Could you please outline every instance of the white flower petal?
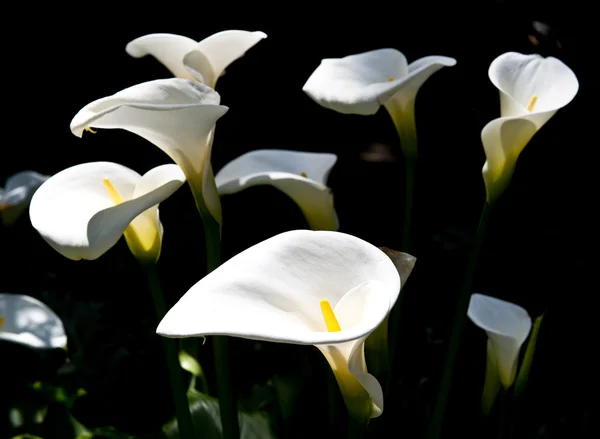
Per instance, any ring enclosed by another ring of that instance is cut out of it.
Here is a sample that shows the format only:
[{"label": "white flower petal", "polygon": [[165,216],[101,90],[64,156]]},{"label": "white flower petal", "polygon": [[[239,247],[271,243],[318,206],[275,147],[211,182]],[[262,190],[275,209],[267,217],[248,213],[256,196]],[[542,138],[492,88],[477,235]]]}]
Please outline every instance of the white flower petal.
[{"label": "white flower petal", "polygon": [[[214,87],[218,78],[222,75],[227,67],[234,61],[242,57],[251,48],[263,39],[267,38],[266,34],[260,31],[226,30],[212,35],[199,42],[194,50],[203,54],[209,61],[215,76],[213,83],[207,83],[207,85]],[[195,65],[191,64],[192,68]]]},{"label": "white flower petal", "polygon": [[228,107],[218,105],[220,97],[214,90],[202,84],[184,79],[173,78],[138,84],[123,90],[114,95],[97,100],[82,108],[71,122],[71,131],[80,138],[85,128],[121,128],[139,135],[157,146],[167,154],[181,167],[196,197],[204,193],[209,203],[208,208],[215,219],[221,221],[221,207],[216,196],[211,198],[210,176],[211,134],[217,120],[228,111]]},{"label": "white flower petal", "polygon": [[[380,415],[383,411],[383,392],[381,386],[375,377],[368,373],[364,351],[364,344],[368,334],[359,339],[336,345],[321,345],[317,346],[324,354],[335,372],[347,370],[367,393],[371,402],[368,416],[372,418]],[[368,294],[376,290],[369,283],[365,283],[348,292],[338,303],[335,308],[335,314],[342,329],[360,324],[376,329],[382,321],[380,317],[383,312],[387,315],[395,302],[390,304],[386,311],[384,303],[376,299],[369,301]],[[348,389],[343,393],[347,405],[350,409],[355,405],[359,406],[364,403],[359,391],[354,401],[350,401],[354,392]],[[351,387],[345,378],[343,373],[337,380],[341,387]],[[338,358],[330,354],[337,350],[342,357]]]},{"label": "white flower petal", "polygon": [[409,112],[414,112],[414,104],[418,91],[425,81],[433,74],[444,67],[450,67],[456,65],[456,59],[443,56],[428,56],[419,59],[411,63],[408,67],[408,71],[407,75],[392,82],[395,84],[395,94],[382,101],[386,106],[396,126],[398,126],[403,123],[402,118],[404,113]]},{"label": "white flower petal", "polygon": [[157,328],[158,334],[170,337],[184,337],[208,335],[226,335],[262,340],[298,344],[328,344],[354,340],[366,335],[376,327],[371,325],[380,323],[388,313],[384,311],[375,319],[361,321],[339,332],[327,332],[320,309],[320,300],[327,299],[334,308],[347,292],[359,287],[366,306],[389,310],[397,298],[400,290],[400,278],[391,260],[377,248],[353,236],[335,232],[298,230],[281,234],[255,245],[226,262],[194,285],[166,315]]},{"label": "white flower petal", "polygon": [[[537,54],[529,55],[513,52],[509,52],[501,55],[492,62],[488,72],[491,82],[500,90],[502,99],[502,107],[501,116],[506,117],[545,113],[550,113],[538,128],[550,118],[554,112],[567,105],[574,98],[578,91],[578,81],[572,70],[561,61],[553,57],[544,58]],[[526,109],[533,95],[538,97],[532,113]]]},{"label": "white flower petal", "polygon": [[383,392],[381,386],[375,377],[367,372],[364,350],[364,344],[366,336],[352,341],[328,345],[315,345],[325,357],[332,368],[348,411],[350,416],[356,419],[365,421],[371,418],[380,416],[383,411]]},{"label": "white flower petal", "polygon": [[532,324],[531,319],[526,310],[519,306],[496,298],[480,294],[472,294],[468,311],[468,316],[474,324],[485,330],[493,348],[496,358],[500,380],[503,386],[507,389],[514,383],[520,349],[530,332]]},{"label": "white flower petal", "polygon": [[196,79],[213,88],[217,81],[229,64],[243,56],[245,52],[267,36],[262,32],[252,32],[240,30],[228,30],[214,34],[199,42],[184,36],[164,33],[151,34],[140,37],[127,44],[126,50],[129,55],[139,58],[147,55],[151,55],[168,68],[174,76],[192,80]]},{"label": "white flower petal", "polygon": [[348,368],[351,373],[355,376],[357,380],[369,395],[372,404],[370,417],[373,418],[380,416],[383,412],[384,406],[384,400],[382,387],[376,378],[367,372],[364,348],[364,343],[367,337],[363,337],[355,343],[349,358]]},{"label": "white flower petal", "polygon": [[[69,259],[96,259],[115,245],[129,224],[143,212],[164,200],[180,187],[184,180],[169,164],[167,168],[160,167],[150,172],[143,178],[135,171],[118,164],[107,162],[94,162],[79,165],[63,170],[47,180],[34,195],[30,207],[30,217],[32,225],[53,248]],[[125,201],[117,206],[108,193],[103,183],[107,177]],[[138,192],[145,194],[132,199],[139,183]]]},{"label": "white flower petal", "polygon": [[255,150],[242,155],[225,165],[215,176],[218,186],[224,186],[233,181],[238,181],[240,185],[245,185],[244,180],[250,175],[268,172],[277,172],[293,174],[299,176],[304,172],[308,178],[322,185],[326,185],[328,176],[337,160],[337,155],[328,153],[316,153],[274,149],[272,150]]},{"label": "white flower petal", "polygon": [[135,39],[128,43],[126,47],[126,52],[131,56],[135,58],[140,58],[148,55],[152,55],[160,62],[176,77],[193,80],[194,78],[185,67],[183,63],[184,56],[196,47],[197,43],[196,41],[187,37],[179,35],[166,33],[155,33],[146,35]]},{"label": "white flower petal", "polygon": [[[185,183],[186,179],[181,169],[176,164],[166,164],[152,169],[142,176],[134,189],[133,200],[144,200],[137,203],[149,203],[155,200],[164,201]],[[160,253],[164,230],[159,215],[158,203],[144,211],[132,220],[130,224],[139,236],[132,242],[128,242],[130,249],[138,259],[144,258],[155,262]],[[129,209],[140,209],[140,205],[132,203]],[[158,252],[151,251],[152,246],[158,246]],[[118,213],[112,210],[114,216]],[[141,243],[140,239],[145,239]]]},{"label": "white flower petal", "polygon": [[[510,52],[497,57],[491,64],[489,70],[490,81],[500,90],[501,108],[501,117],[490,122],[483,128],[481,136],[486,156],[486,162],[482,170],[489,203],[493,203],[510,183],[520,153],[535,134],[558,110],[568,104],[578,92],[578,81],[572,70],[559,60],[551,57],[543,58],[538,55],[526,55]],[[531,102],[533,108],[528,108]]]},{"label": "white flower petal", "polygon": [[280,150],[256,150],[245,154],[231,161],[220,170],[215,177],[218,190],[220,195],[233,194],[252,186],[261,185],[272,185],[293,199],[303,212],[311,229],[318,230],[337,230],[339,226],[337,215],[334,208],[332,192],[326,185],[327,178],[337,159],[337,155],[324,153],[314,153]]},{"label": "white flower petal", "polygon": [[381,105],[386,105],[394,96],[394,102],[389,103],[392,116],[396,124],[395,114],[405,107],[411,106],[418,90],[422,84],[429,76],[442,67],[455,65],[456,61],[452,58],[437,56],[426,57],[416,61],[409,66],[404,55],[395,49],[380,49],[336,59],[324,59],[304,85],[303,91],[315,101],[324,107],[346,114],[370,115],[376,113]]},{"label": "white flower petal", "polygon": [[482,173],[487,193],[488,203],[493,203],[506,189],[509,185],[516,167],[518,156],[536,133],[539,128],[527,117],[521,118],[499,118],[488,123],[483,129],[481,135],[482,142],[486,156],[486,161],[482,169]]},{"label": "white flower petal", "polygon": [[407,75],[408,67],[405,56],[395,49],[379,49],[337,59],[323,59],[321,63],[309,78],[303,87],[303,91],[312,99],[324,107],[342,113],[368,115],[376,113],[381,104],[394,94],[396,90],[396,80]]},{"label": "white flower petal", "polygon": [[166,164],[154,168],[145,173],[135,186],[133,194],[133,198],[137,198],[150,193],[156,190],[167,191],[171,192],[163,199],[167,198],[186,182],[185,177],[182,171],[177,165],[171,164]]},{"label": "white flower petal", "polygon": [[36,299],[25,295],[2,293],[0,297],[0,340],[7,340],[35,348],[65,348],[67,344],[67,338],[62,321],[48,306]]},{"label": "white flower petal", "polygon": [[218,79],[211,65],[209,60],[205,54],[197,50],[192,50],[183,57],[183,65],[193,79],[214,88]]},{"label": "white flower petal", "polygon": [[0,189],[0,216],[5,226],[9,226],[15,223],[22,213],[27,208],[34,193],[44,181],[49,177],[33,171],[23,171],[9,177],[6,182],[4,189]]}]

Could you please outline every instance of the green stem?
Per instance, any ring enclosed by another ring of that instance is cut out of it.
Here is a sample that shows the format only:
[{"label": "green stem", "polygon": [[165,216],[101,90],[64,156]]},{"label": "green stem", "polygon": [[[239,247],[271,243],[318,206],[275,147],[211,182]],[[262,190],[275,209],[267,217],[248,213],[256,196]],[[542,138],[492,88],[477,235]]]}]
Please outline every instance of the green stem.
[{"label": "green stem", "polygon": [[230,377],[229,360],[229,338],[225,336],[212,336],[218,391],[218,396],[220,411],[220,415],[223,431],[223,439],[236,439],[240,437],[237,406],[234,391]]},{"label": "green stem", "polygon": [[416,122],[414,108],[414,101],[407,102],[399,99],[392,99],[387,100],[385,106],[396,128],[400,141],[400,145],[405,158],[406,168],[406,190],[402,244],[402,251],[410,253],[411,249],[411,230],[413,211],[413,201],[416,170],[416,166],[418,155]]},{"label": "green stem", "polygon": [[207,273],[209,273],[216,269],[220,265],[221,255],[221,226],[209,212],[201,215],[204,228],[205,238]]},{"label": "green stem", "polygon": [[[168,368],[175,406],[179,435],[180,439],[195,439],[194,427],[190,415],[186,389],[182,373],[178,359],[177,340],[161,337]],[[155,264],[143,264],[146,274],[149,286],[153,299],[158,321],[160,322],[166,313],[166,306]]]},{"label": "green stem", "polygon": [[[218,396],[223,435],[223,439],[236,439],[240,437],[237,403],[231,377],[229,362],[229,339],[225,336],[213,336],[212,340],[218,390]],[[207,272],[209,273],[219,266],[221,257],[221,226],[209,213],[202,215],[204,227],[206,248]]]},{"label": "green stem", "polygon": [[359,422],[355,419],[349,415],[348,422],[348,439],[363,439],[365,436],[367,426],[363,423]]},{"label": "green stem", "polygon": [[402,251],[410,254],[412,250],[412,227],[413,213],[414,197],[416,177],[417,158],[405,155],[406,171],[406,191],[405,200],[404,217],[402,241]]},{"label": "green stem", "polygon": [[442,374],[437,400],[433,415],[432,425],[428,435],[429,439],[439,439],[441,436],[443,423],[446,409],[453,380],[454,372],[462,335],[464,329],[474,276],[477,262],[482,246],[492,206],[485,201],[480,218],[473,246],[471,250],[463,283],[460,294],[450,340]]}]

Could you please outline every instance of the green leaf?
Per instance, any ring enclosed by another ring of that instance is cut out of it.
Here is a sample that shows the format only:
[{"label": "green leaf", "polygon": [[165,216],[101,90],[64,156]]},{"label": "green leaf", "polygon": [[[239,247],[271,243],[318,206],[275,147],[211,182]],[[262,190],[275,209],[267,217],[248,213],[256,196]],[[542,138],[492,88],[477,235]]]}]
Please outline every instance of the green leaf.
[{"label": "green leaf", "polygon": [[[222,439],[222,431],[218,401],[211,397],[192,389],[188,393],[188,399],[190,403],[190,411],[196,432],[197,436],[206,439]],[[240,425],[240,439],[275,439],[270,427],[268,418],[262,413],[258,412],[250,414],[242,412],[238,412],[238,417]],[[163,429],[168,439],[179,439],[177,424],[175,419],[166,425]]]},{"label": "green leaf", "polygon": [[99,429],[92,432],[85,433],[76,437],[76,439],[135,439],[135,436],[130,435],[113,430],[107,429]]},{"label": "green leaf", "polygon": [[514,397],[518,398],[522,395],[526,388],[535,352],[537,340],[542,321],[545,313],[543,313],[535,319],[531,334],[523,360],[515,383]]},{"label": "green leaf", "polygon": [[535,319],[525,354],[516,379],[513,394],[513,409],[510,424],[510,429],[509,438],[513,438],[515,436],[519,422],[520,413],[522,405],[523,395],[526,389],[529,376],[532,365],[536,347],[537,340],[542,322],[545,312]]}]

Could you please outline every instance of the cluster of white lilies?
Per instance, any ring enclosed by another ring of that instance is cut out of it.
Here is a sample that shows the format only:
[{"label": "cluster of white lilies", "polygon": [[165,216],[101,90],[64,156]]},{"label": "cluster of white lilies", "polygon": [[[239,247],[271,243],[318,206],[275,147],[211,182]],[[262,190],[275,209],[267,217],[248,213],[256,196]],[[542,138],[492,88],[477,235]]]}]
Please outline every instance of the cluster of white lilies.
[{"label": "cluster of white lilies", "polygon": [[[228,112],[215,88],[226,68],[264,38],[265,33],[230,30],[215,34],[199,42],[180,35],[150,34],[130,42],[125,49],[132,57],[154,56],[176,77],[137,84],[87,104],[73,117],[70,128],[78,138],[97,129],[123,129],[140,136],[166,153],[173,162],[146,171],[130,169],[115,162],[82,163],[47,177],[29,171],[12,177],[0,193],[0,212],[7,228],[28,204],[31,224],[51,247],[70,260],[97,260],[124,236],[131,251],[143,266],[153,266],[159,259],[163,237],[158,205],[188,182],[205,227],[209,271],[162,317],[156,333],[171,338],[216,335],[315,346],[322,352],[334,372],[350,416],[365,422],[382,414],[384,407],[382,387],[365,362],[365,340],[385,321],[397,299],[408,272],[400,272],[387,254],[362,239],[339,232],[339,223],[327,178],[337,159],[334,154],[278,150],[253,150],[228,163],[215,175],[210,163],[217,121]],[[578,82],[573,72],[558,59],[510,52],[498,56],[489,67],[490,81],[500,90],[501,116],[484,126],[481,135],[486,161],[482,169],[488,205],[492,205],[509,185],[520,152],[542,126],[577,94]],[[419,88],[435,71],[457,64],[454,58],[428,55],[409,64],[402,53],[394,49],[380,49],[341,58],[323,60],[303,86],[304,93],[321,106],[341,113],[371,115],[385,106],[398,132],[403,153],[414,160],[418,157],[414,102]],[[246,250],[220,265],[219,252],[222,218],[220,197],[257,185],[271,185],[286,194],[299,206],[311,230],[296,230],[277,235]],[[520,350],[533,326],[526,310],[514,304],[469,291],[468,317],[488,334],[488,364],[483,402],[488,413],[500,387],[511,388],[516,378]],[[66,347],[66,336],[60,319],[42,303],[24,295],[0,294],[0,338],[38,348]]]}]

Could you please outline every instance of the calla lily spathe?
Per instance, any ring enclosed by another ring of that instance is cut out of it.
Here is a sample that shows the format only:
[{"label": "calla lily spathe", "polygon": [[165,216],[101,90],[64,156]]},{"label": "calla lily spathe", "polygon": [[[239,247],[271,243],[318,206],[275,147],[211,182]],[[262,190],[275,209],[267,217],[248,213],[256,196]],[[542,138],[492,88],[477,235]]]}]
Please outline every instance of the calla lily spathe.
[{"label": "calla lily spathe", "polygon": [[[169,337],[186,337],[210,335],[226,335],[251,339],[293,344],[314,345],[322,352],[333,369],[350,414],[364,421],[380,415],[383,409],[383,398],[381,386],[367,371],[364,354],[364,341],[387,316],[399,295],[401,282],[397,269],[387,255],[377,248],[359,238],[338,232],[297,230],[280,234],[248,249],[232,258],[195,284],[166,315],[157,328],[157,334]],[[337,329],[330,327],[331,314],[338,325]],[[328,310],[321,304],[325,300],[332,308]]]},{"label": "calla lily spathe", "polygon": [[227,30],[212,35],[199,42],[184,36],[174,34],[162,33],[151,34],[140,37],[127,44],[126,51],[131,57],[139,58],[149,55],[153,56],[166,67],[176,77],[199,81],[214,89],[218,78],[224,74],[226,69],[232,62],[241,57],[258,42],[267,37],[265,33],[259,31],[255,32],[240,30]]},{"label": "calla lily spathe", "polygon": [[414,109],[417,92],[425,81],[434,73],[443,67],[456,65],[456,59],[442,56],[428,56],[417,60],[409,65],[404,55],[396,49],[386,48],[366,52],[337,59],[323,59],[318,67],[309,78],[303,87],[303,91],[312,99],[323,107],[345,114],[372,115],[376,113],[382,105],[387,109],[400,135],[403,150],[410,156],[416,156],[416,131]]},{"label": "calla lily spathe", "polygon": [[222,220],[221,206],[210,161],[211,156],[212,134],[216,121],[228,111],[228,107],[219,105],[220,97],[218,93],[205,85],[185,79],[173,78],[141,83],[125,89],[113,95],[94,101],[80,110],[71,122],[71,131],[80,138],[86,129],[92,128],[125,129],[142,137],[160,148],[182,169],[191,188],[199,209],[203,212],[207,212],[220,224]]},{"label": "calla lily spathe", "polygon": [[5,226],[9,226],[15,223],[20,216],[27,208],[34,193],[44,181],[48,180],[48,176],[32,171],[22,171],[8,178],[4,188],[0,188],[0,218],[3,222]]},{"label": "calla lily spathe", "polygon": [[483,398],[483,411],[489,413],[500,384],[507,390],[513,385],[516,375],[520,350],[530,332],[532,324],[531,319],[526,310],[519,306],[499,299],[481,294],[472,294],[467,314],[473,323],[485,331],[488,337],[487,352],[487,364]]},{"label": "calla lily spathe", "polygon": [[217,188],[220,195],[225,195],[237,193],[249,187],[260,185],[270,185],[278,189],[290,197],[303,212],[310,228],[314,230],[338,230],[339,226],[338,218],[334,206],[332,190],[326,186],[327,179],[331,170],[337,159],[336,154],[303,152],[282,150],[256,150],[247,153],[226,164],[215,176]]},{"label": "calla lily spathe", "polygon": [[94,260],[113,247],[124,233],[131,252],[142,262],[155,262],[159,259],[163,233],[163,228],[159,218],[158,205],[185,183],[185,176],[177,165],[169,164],[156,167],[142,175],[124,166],[109,162],[93,162],[77,165],[66,169],[49,178],[33,196],[30,207],[30,217],[32,225],[55,250],[71,260]]},{"label": "calla lily spathe", "polygon": [[490,65],[488,74],[491,81],[500,91],[501,117],[490,122],[482,129],[481,137],[487,160],[482,171],[487,193],[487,201],[491,204],[503,193],[510,183],[520,153],[535,134],[557,111],[568,104],[576,95],[579,87],[577,78],[571,69],[561,61],[552,57],[544,58],[539,55],[526,55],[514,52],[508,52],[496,58]]},{"label": "calla lily spathe", "polygon": [[0,293],[0,339],[39,349],[67,348],[67,338],[62,321],[49,307],[37,299],[26,295]]}]

